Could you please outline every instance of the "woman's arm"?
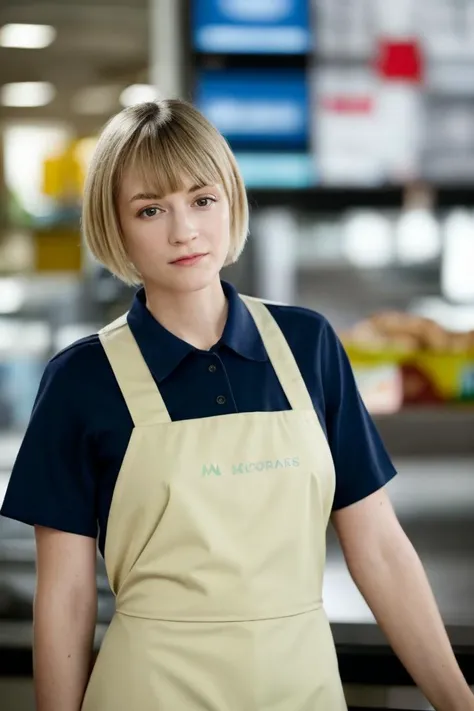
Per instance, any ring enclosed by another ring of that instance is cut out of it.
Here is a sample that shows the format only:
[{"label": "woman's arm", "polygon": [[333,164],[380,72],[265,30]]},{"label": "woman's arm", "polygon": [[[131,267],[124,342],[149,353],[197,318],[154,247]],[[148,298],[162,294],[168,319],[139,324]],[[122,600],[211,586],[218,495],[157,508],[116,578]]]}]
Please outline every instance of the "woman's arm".
[{"label": "woman's arm", "polygon": [[79,711],[81,706],[90,673],[97,607],[96,570],[96,541],[92,538],[66,533],[48,528],[35,527],[37,554],[37,583],[34,607],[34,669],[36,704],[37,711]]},{"label": "woman's arm", "polygon": [[381,489],[359,502],[333,513],[333,522],[340,541],[351,576],[364,597],[394,650],[416,683],[437,711],[474,711],[474,698],[459,668],[428,581],[419,558],[399,523],[385,490]]}]

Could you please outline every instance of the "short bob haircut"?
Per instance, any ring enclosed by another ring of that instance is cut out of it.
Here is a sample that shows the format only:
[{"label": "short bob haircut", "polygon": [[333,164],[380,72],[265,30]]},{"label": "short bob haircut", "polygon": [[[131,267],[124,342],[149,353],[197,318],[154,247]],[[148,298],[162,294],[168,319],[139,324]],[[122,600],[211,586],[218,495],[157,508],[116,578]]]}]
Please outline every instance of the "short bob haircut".
[{"label": "short bob haircut", "polygon": [[138,104],[127,108],[112,118],[105,127],[97,143],[86,178],[83,198],[82,227],[86,243],[96,260],[128,285],[141,285],[141,277],[127,256],[117,210],[117,197],[124,171],[132,166],[143,177],[146,190],[164,196],[183,189],[186,177],[196,184],[208,185],[218,183],[222,185],[229,202],[231,224],[230,247],[225,266],[236,262],[244,248],[248,233],[249,213],[246,191],[235,157],[223,136],[196,108],[184,101],[174,99]]}]

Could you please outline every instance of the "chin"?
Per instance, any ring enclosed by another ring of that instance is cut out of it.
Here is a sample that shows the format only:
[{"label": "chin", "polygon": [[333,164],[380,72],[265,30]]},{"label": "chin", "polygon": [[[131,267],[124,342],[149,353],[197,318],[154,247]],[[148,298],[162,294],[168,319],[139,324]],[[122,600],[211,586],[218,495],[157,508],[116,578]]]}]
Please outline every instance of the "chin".
[{"label": "chin", "polygon": [[184,268],[181,270],[176,268],[176,273],[172,275],[167,273],[166,278],[152,277],[151,275],[146,279],[145,288],[147,283],[152,289],[183,294],[184,293],[190,293],[206,289],[220,279],[220,269],[206,269]]}]

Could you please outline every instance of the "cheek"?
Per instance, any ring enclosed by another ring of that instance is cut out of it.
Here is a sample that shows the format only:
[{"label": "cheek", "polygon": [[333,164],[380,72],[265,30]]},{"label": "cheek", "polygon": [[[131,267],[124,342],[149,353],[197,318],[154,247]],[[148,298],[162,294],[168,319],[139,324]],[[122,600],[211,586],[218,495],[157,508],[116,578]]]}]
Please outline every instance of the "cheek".
[{"label": "cheek", "polygon": [[230,237],[230,219],[228,214],[224,213],[217,216],[216,215],[213,221],[212,235],[212,239],[216,253],[224,255],[227,253],[229,247]]},{"label": "cheek", "polygon": [[157,228],[153,226],[153,221],[142,221],[134,219],[127,219],[122,224],[122,230],[126,246],[128,245],[130,249],[135,248],[151,246],[157,243]]},{"label": "cheek", "polygon": [[215,222],[216,230],[220,239],[224,241],[228,240],[230,235],[230,211],[226,208],[221,210],[215,218]]},{"label": "cheek", "polygon": [[133,221],[128,215],[126,216],[120,217],[120,224],[125,245],[125,246],[129,246],[136,240],[135,236],[136,230],[133,229]]}]

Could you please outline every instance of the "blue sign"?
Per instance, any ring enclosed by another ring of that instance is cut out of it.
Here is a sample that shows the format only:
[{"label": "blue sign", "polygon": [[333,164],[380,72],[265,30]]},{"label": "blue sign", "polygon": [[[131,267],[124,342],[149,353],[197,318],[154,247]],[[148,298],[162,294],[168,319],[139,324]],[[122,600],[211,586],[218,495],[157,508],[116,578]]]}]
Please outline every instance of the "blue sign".
[{"label": "blue sign", "polygon": [[198,77],[195,98],[196,105],[229,141],[240,148],[266,146],[280,148],[305,149],[308,143],[309,129],[309,94],[305,71],[285,70],[263,72],[219,71],[204,72]]},{"label": "blue sign", "polygon": [[305,188],[313,186],[316,182],[316,167],[312,156],[307,153],[261,153],[257,152],[247,153],[236,152],[235,156],[247,188]]},{"label": "blue sign", "polygon": [[192,30],[194,47],[200,52],[230,54],[306,54],[311,48],[311,37],[308,0],[192,0]]}]

